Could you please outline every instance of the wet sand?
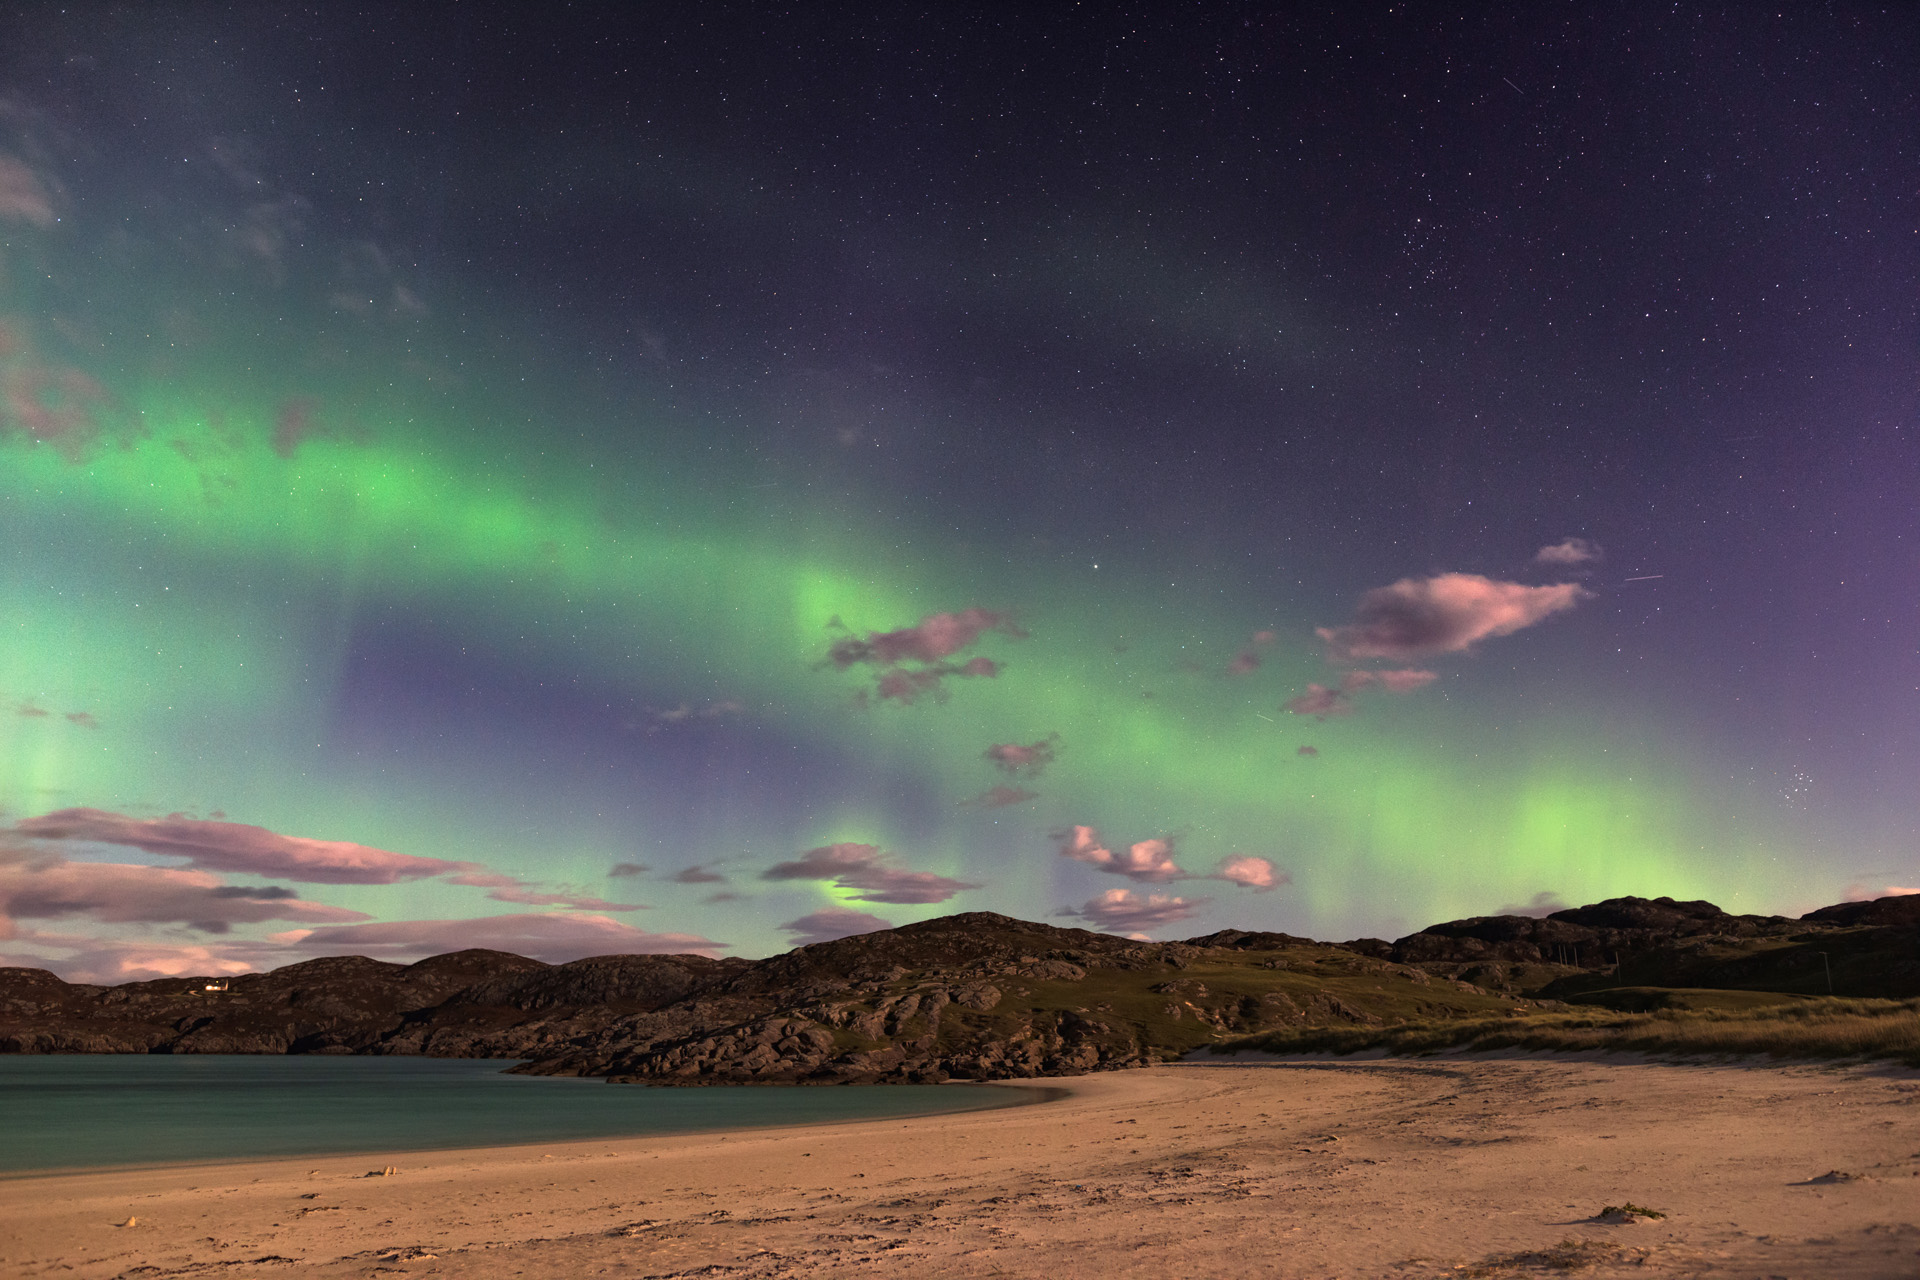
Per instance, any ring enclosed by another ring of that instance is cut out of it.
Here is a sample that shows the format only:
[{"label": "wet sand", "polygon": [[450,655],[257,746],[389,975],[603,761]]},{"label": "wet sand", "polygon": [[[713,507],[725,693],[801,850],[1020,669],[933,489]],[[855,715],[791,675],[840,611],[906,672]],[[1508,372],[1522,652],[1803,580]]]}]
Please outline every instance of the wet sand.
[{"label": "wet sand", "polygon": [[[1184,1065],[1011,1086],[1067,1088],[1065,1099],[1004,1110],[799,1128],[421,1153],[394,1152],[35,1177],[0,1182],[0,1275],[24,1277],[671,1277],[694,1276],[1324,1277],[1577,1275],[1847,1278],[1920,1276],[1920,1073],[1890,1068],[1669,1064],[1593,1056],[1248,1062]],[[1630,1202],[1667,1215],[1615,1224],[1594,1220],[1602,1207]]]}]

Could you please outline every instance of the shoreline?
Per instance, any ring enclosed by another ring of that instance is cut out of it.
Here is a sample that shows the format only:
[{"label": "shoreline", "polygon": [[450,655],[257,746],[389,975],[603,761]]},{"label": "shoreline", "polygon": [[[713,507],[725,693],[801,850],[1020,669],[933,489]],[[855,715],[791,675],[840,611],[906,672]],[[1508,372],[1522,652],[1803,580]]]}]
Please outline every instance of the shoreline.
[{"label": "shoreline", "polygon": [[[507,1142],[418,1145],[396,1148],[374,1146],[294,1152],[279,1152],[0,1170],[0,1185],[25,1181],[137,1172],[159,1173],[245,1165],[294,1164],[326,1159],[414,1158],[465,1152],[507,1152],[537,1146],[545,1150],[570,1144],[588,1144],[656,1138],[694,1138],[758,1132],[764,1130],[798,1131],[827,1126],[930,1119],[1007,1110],[1058,1100],[1070,1092],[1057,1084],[1062,1078],[1039,1078],[1030,1080],[942,1082],[968,1089],[1021,1085],[1037,1087],[1019,1090],[1037,1096],[1015,1097],[990,1105],[944,1107],[857,1119],[836,1118],[696,1126],[659,1131],[617,1131],[595,1136],[575,1136]],[[696,1086],[705,1089],[733,1087],[743,1089],[791,1088],[796,1086],[743,1084],[736,1086]],[[647,1089],[673,1089],[663,1085],[625,1085],[613,1087]],[[583,1082],[608,1083],[579,1077]]]},{"label": "shoreline", "polygon": [[[1815,1276],[1840,1280],[1909,1276],[1920,1267],[1920,1074],[1905,1068],[1568,1061],[1555,1058],[1213,1061],[1004,1084],[1066,1094],[1049,1102],[919,1117],[493,1147],[87,1171],[9,1180],[0,1213],[0,1269],[17,1276],[180,1276],[247,1265],[271,1275],[497,1277],[610,1273],[634,1277],[871,1275],[1414,1276],[1460,1267],[1517,1276],[1572,1258],[1590,1275]],[[1605,1205],[1632,1202],[1668,1216],[1616,1225],[1594,1219]]]}]

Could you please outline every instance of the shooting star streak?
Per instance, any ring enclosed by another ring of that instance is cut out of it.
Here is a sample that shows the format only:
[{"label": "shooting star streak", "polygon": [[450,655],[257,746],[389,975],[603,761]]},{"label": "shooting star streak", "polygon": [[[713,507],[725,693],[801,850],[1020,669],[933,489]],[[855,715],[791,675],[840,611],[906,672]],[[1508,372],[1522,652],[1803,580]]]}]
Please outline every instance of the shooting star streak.
[{"label": "shooting star streak", "polygon": [[1503,76],[1503,81],[1523,96],[1525,96],[1524,91],[1519,88],[1516,84],[1509,79]]},{"label": "shooting star streak", "polygon": [[1270,722],[1275,722],[1273,717],[1267,716],[1261,713],[1255,713],[1260,719],[1267,720]]},{"label": "shooting star streak", "polygon": [[1660,579],[1665,575],[1644,575],[1642,576],[1634,577],[1623,580],[1627,582]]}]

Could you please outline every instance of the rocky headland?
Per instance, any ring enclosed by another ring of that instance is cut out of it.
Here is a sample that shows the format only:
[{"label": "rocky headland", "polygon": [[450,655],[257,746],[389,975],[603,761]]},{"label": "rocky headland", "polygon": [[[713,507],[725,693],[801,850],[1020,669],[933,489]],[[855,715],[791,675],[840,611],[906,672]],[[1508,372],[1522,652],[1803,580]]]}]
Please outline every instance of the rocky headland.
[{"label": "rocky headland", "polygon": [[1438,924],[1401,939],[1322,943],[1283,934],[1230,931],[1156,944],[974,912],[817,944],[758,961],[679,955],[606,955],[555,966],[509,953],[469,949],[404,965],[351,956],[325,958],[225,980],[178,978],[105,986],[66,983],[45,969],[0,968],[0,1053],[109,1053],[406,1054],[523,1059],[518,1071],[665,1084],[898,1082],[1035,1077],[1145,1065],[1239,1036],[1314,1026],[1386,1027],[1405,1022],[1494,1016],[1573,1002],[1656,1008],[1672,991],[1725,990],[1905,998],[1920,994],[1920,895],[1828,907],[1799,918],[1728,914],[1709,903],[1625,897],[1545,915],[1484,917]]}]

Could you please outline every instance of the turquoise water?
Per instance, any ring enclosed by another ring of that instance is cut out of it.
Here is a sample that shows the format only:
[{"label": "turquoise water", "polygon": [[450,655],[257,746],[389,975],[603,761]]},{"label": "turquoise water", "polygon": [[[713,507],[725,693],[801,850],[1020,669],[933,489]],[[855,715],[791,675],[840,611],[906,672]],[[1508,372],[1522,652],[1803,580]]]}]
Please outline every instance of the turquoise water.
[{"label": "turquoise water", "polygon": [[55,1055],[0,1057],[0,1172],[350,1152],[373,1153],[882,1118],[998,1107],[1034,1100],[1028,1090],[959,1085],[656,1088],[504,1074],[508,1061],[393,1057],[267,1056]]}]

